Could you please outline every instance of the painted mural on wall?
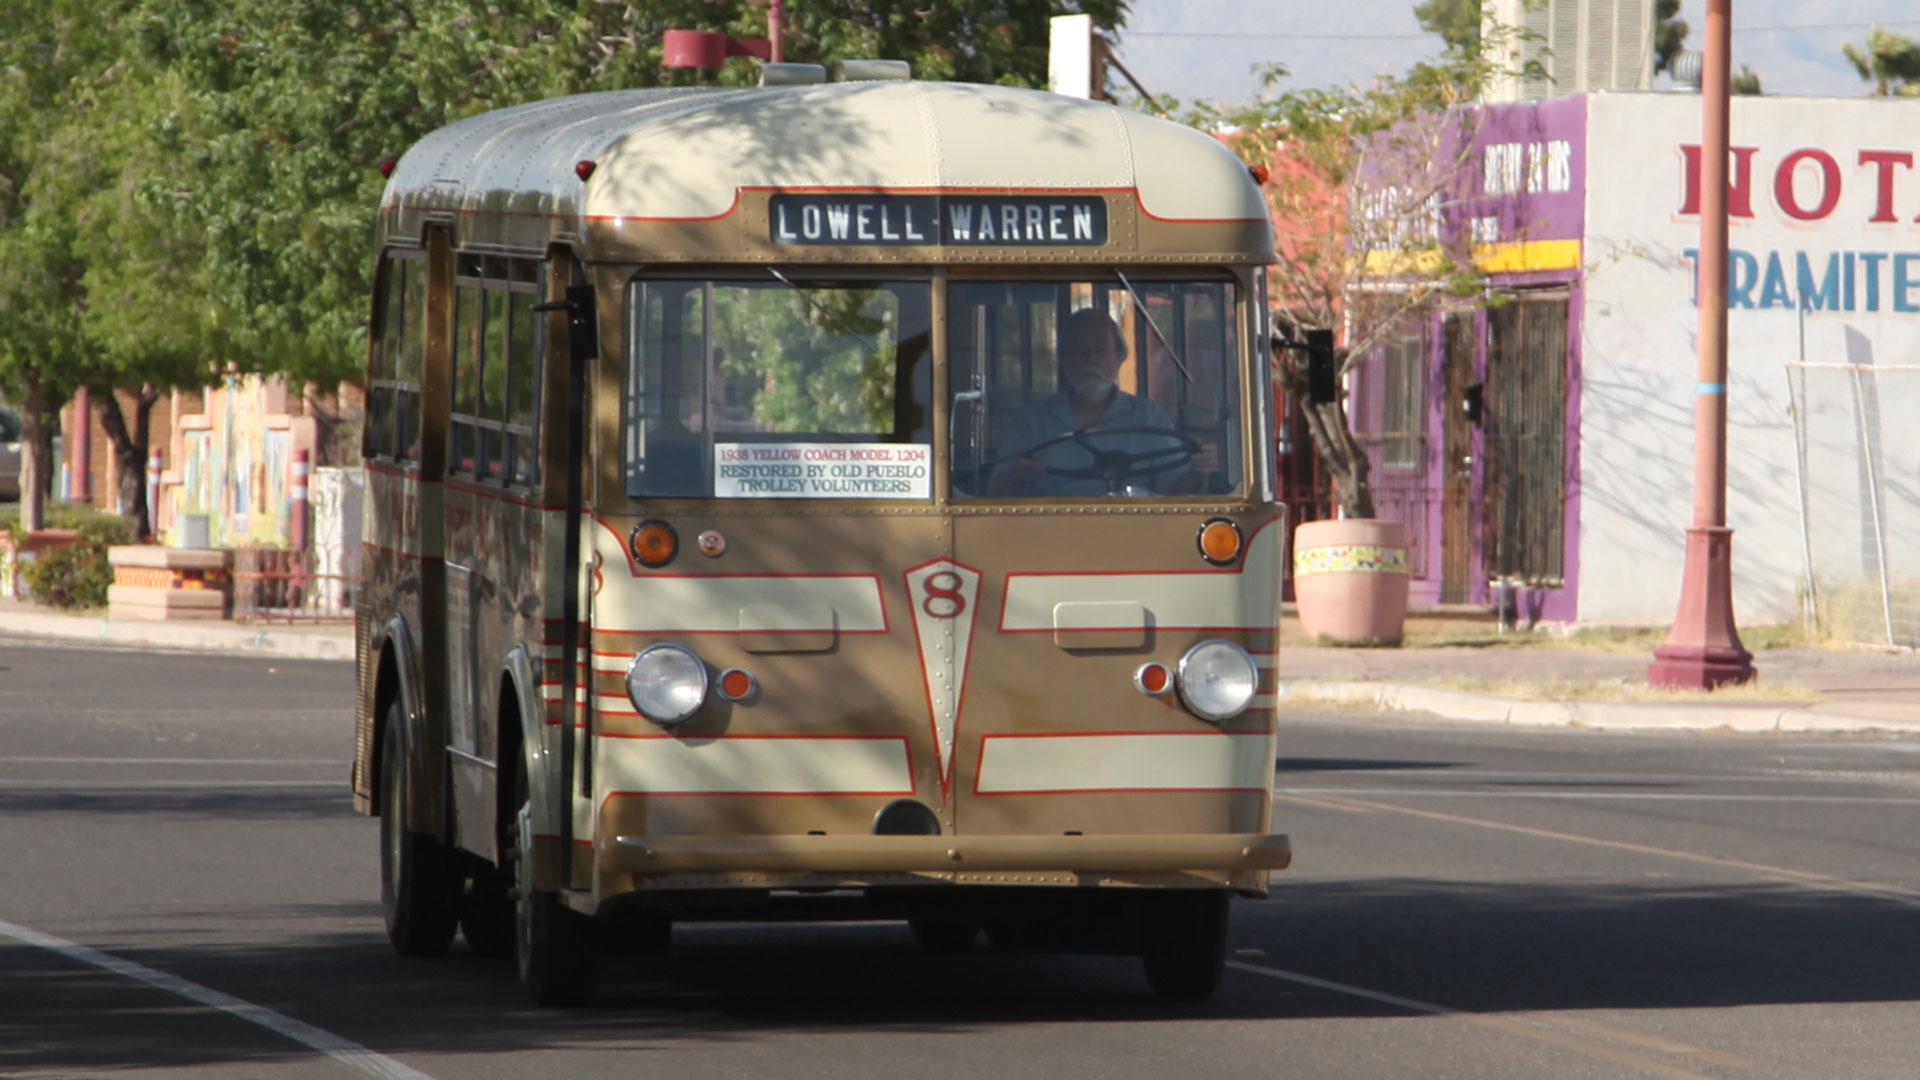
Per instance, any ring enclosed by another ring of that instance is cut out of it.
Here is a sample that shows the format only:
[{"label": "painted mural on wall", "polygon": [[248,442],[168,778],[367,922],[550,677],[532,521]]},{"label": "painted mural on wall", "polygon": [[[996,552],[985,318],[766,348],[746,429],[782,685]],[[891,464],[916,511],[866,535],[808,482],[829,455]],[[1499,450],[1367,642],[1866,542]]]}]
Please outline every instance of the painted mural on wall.
[{"label": "painted mural on wall", "polygon": [[175,465],[162,474],[160,527],[172,547],[205,544],[212,547],[284,547],[291,543],[291,460],[295,448],[313,449],[316,433],[313,418],[287,413],[288,390],[277,381],[250,375],[228,374],[219,386],[205,393],[205,412],[178,418],[171,458]]}]

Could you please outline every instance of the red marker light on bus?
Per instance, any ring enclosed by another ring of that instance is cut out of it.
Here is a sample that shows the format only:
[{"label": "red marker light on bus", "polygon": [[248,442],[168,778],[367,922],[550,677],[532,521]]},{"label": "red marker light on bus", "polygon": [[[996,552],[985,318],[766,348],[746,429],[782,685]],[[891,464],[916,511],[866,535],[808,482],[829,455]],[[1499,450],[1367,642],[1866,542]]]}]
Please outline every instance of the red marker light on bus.
[{"label": "red marker light on bus", "polygon": [[1173,679],[1171,671],[1166,665],[1156,662],[1148,662],[1136,670],[1134,680],[1137,689],[1150,696],[1158,696],[1164,694],[1172,684]]},{"label": "red marker light on bus", "polygon": [[379,163],[378,169],[383,178],[390,178],[396,166],[396,161],[389,159]]},{"label": "red marker light on bus", "polygon": [[741,701],[753,695],[757,689],[757,681],[752,674],[742,669],[735,668],[725,671],[721,674],[717,683],[718,692],[725,699],[731,701]]},{"label": "red marker light on bus", "polygon": [[1270,178],[1270,171],[1267,165],[1261,164],[1248,166],[1250,173],[1257,184],[1264,186]]},{"label": "red marker light on bus", "polygon": [[574,167],[574,171],[579,179],[584,182],[588,180],[596,169],[596,163],[591,160],[579,160]]}]

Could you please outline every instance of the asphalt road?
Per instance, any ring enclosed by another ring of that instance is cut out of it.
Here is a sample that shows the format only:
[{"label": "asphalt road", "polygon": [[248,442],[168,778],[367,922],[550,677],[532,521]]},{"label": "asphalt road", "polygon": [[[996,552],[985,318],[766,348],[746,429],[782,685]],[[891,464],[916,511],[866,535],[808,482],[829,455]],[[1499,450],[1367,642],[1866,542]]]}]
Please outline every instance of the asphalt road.
[{"label": "asphalt road", "polygon": [[547,1013],[523,1006],[508,964],[465,955],[411,962],[388,951],[377,914],[376,826],[348,807],[350,665],[0,643],[0,1077],[634,1077],[1167,1077],[1913,1077],[1920,1057],[1920,739],[1518,731],[1339,713],[1285,716],[1275,815],[1297,850],[1271,901],[1236,908],[1232,967],[1216,1001],[1177,1009],[1154,1003],[1133,960],[1000,954],[921,956],[899,924],[682,928],[664,971],[621,961],[591,1008]]}]

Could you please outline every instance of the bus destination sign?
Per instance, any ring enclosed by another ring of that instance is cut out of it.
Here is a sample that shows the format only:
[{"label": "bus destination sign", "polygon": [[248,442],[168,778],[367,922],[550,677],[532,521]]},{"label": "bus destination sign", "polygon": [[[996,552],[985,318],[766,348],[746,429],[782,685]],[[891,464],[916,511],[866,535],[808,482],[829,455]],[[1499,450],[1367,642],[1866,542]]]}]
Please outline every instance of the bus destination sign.
[{"label": "bus destination sign", "polygon": [[1047,247],[1102,246],[1108,241],[1107,205],[1101,197],[1058,195],[900,195],[835,193],[831,194],[775,194],[770,201],[770,236],[775,245],[906,246],[1024,246]]}]

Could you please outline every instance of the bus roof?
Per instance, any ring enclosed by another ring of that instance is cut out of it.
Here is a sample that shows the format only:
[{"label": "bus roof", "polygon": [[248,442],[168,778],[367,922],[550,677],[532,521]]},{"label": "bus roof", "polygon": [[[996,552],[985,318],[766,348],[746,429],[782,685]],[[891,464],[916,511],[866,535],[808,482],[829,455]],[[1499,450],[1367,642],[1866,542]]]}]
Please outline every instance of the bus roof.
[{"label": "bus roof", "polygon": [[[640,89],[578,95],[505,108],[460,121],[427,135],[398,161],[382,201],[382,232],[417,236],[418,217],[491,212],[549,217],[556,236],[582,234],[590,221],[693,222],[725,218],[745,192],[759,190],[1129,192],[1147,217],[1164,222],[1268,222],[1268,209],[1248,170],[1230,150],[1199,130],[1118,107],[1042,92],[975,84],[896,81],[737,89]],[[584,183],[575,170],[582,160],[595,163]]]}]

